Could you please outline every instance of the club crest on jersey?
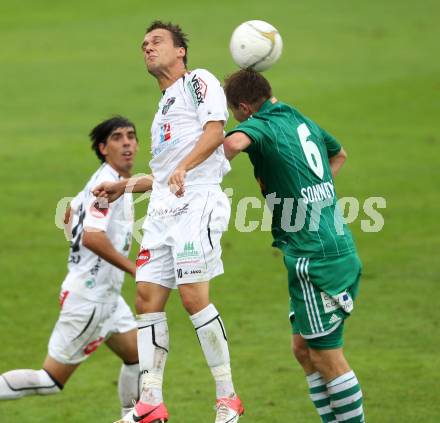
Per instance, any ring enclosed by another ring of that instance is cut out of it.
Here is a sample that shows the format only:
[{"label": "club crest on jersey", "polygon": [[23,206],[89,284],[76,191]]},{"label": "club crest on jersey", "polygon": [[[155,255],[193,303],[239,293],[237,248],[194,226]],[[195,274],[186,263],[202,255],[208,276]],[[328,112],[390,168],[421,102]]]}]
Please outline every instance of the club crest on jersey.
[{"label": "club crest on jersey", "polygon": [[188,81],[187,85],[193,98],[194,103],[197,107],[201,105],[200,104],[204,103],[204,100],[206,96],[207,90],[207,84],[199,77],[195,74],[192,79]]},{"label": "club crest on jersey", "polygon": [[164,106],[163,105],[162,111],[162,115],[166,115],[169,110],[174,103],[175,103],[176,99],[176,97],[173,97],[169,98]]},{"label": "club crest on jersey", "polygon": [[137,257],[136,262],[136,267],[139,268],[146,264],[150,261],[151,257],[151,254],[150,250],[146,249],[141,249]]},{"label": "club crest on jersey", "polygon": [[162,125],[160,129],[160,143],[163,143],[169,141],[171,138],[171,127],[170,123],[166,123]]},{"label": "club crest on jersey", "polygon": [[109,211],[109,207],[108,200],[105,198],[98,198],[91,206],[90,208],[90,212],[94,217],[101,218],[106,217]]}]

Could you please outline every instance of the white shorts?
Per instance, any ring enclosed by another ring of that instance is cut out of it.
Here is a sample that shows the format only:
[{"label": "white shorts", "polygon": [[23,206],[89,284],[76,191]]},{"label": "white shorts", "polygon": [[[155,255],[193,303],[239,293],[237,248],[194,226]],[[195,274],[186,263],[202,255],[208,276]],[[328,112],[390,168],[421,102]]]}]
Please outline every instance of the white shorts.
[{"label": "white shorts", "polygon": [[50,338],[48,349],[49,355],[59,362],[66,364],[76,364],[85,360],[104,342],[114,333],[125,333],[136,328],[137,324],[129,307],[120,295],[115,303],[100,303],[87,300],[73,292],[63,291],[60,297],[61,311]]},{"label": "white shorts", "polygon": [[143,226],[144,232],[141,247],[136,262],[137,269],[136,276],[136,282],[149,282],[159,284],[168,288],[175,288],[180,284],[184,284],[207,281],[223,273],[222,253],[220,241],[223,232],[227,229],[230,216],[230,202],[219,186],[213,186],[208,189],[188,187],[183,197],[178,198],[169,191],[153,194],[150,200],[147,216]]}]

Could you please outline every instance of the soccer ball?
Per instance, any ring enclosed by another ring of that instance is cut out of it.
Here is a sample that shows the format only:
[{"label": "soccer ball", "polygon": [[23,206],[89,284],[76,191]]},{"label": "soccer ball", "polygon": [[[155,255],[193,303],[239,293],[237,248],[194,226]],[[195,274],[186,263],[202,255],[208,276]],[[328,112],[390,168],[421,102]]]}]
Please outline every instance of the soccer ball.
[{"label": "soccer ball", "polygon": [[283,46],[282,39],[277,29],[270,24],[260,20],[252,20],[243,23],[236,28],[232,35],[230,43],[230,50],[234,61],[240,68],[249,69],[256,71],[263,71],[268,69],[278,60],[281,55]]}]

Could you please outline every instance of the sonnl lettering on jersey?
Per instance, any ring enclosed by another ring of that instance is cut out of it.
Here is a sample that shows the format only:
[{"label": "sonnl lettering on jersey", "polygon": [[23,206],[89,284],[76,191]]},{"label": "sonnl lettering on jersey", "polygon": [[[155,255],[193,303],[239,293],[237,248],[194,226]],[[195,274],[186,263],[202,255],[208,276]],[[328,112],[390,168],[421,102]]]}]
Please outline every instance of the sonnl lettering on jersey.
[{"label": "sonnl lettering on jersey", "polygon": [[334,186],[332,182],[326,182],[306,187],[301,189],[301,194],[305,204],[312,203],[325,200],[326,199],[331,199],[335,197],[335,191]]}]

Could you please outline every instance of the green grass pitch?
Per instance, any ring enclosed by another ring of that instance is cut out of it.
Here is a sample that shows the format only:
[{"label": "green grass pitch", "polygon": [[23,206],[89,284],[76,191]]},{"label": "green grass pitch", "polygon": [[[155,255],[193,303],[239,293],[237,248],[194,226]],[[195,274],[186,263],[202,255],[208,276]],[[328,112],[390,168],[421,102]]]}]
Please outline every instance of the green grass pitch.
[{"label": "green grass pitch", "polygon": [[[299,2],[285,0],[242,2],[227,0],[217,2],[145,1],[25,1],[0,3],[0,164],[1,207],[0,220],[0,373],[13,368],[39,368],[45,355],[48,338],[58,313],[57,296],[66,269],[67,243],[54,224],[54,210],[59,198],[76,194],[97,166],[86,136],[92,125],[114,113],[126,115],[137,123],[141,146],[135,171],[147,171],[149,128],[160,94],[154,80],[146,75],[140,50],[144,29],[155,18],[176,20],[190,35],[190,67],[206,67],[221,78],[235,69],[227,49],[233,27],[248,19],[264,19],[277,26],[284,39],[284,53],[279,63],[266,73],[279,99],[292,103],[340,139],[350,158],[336,181],[338,196],[355,196],[362,202],[370,196],[386,197],[385,226],[380,233],[361,232],[361,219],[367,219],[361,207],[359,218],[351,224],[365,269],[355,315],[347,322],[346,353],[363,386],[367,421],[381,423],[440,421],[439,289],[438,170],[440,142],[440,63],[438,52],[440,4],[436,1],[376,0],[365,2],[311,0]],[[226,274],[212,284],[212,298],[222,313],[228,332],[236,387],[248,409],[243,422],[319,422],[309,400],[302,372],[291,356],[287,306],[286,273],[279,253],[271,248],[269,232],[238,233],[232,222],[223,244]],[[112,422],[120,413],[116,389],[119,362],[104,346],[75,374],[61,395],[0,403],[0,423],[87,422]],[[167,307],[171,336],[171,349],[165,376],[165,395],[173,423],[213,422],[214,386],[190,323],[175,294]],[[246,157],[239,157],[223,186],[234,188],[234,207],[243,195],[260,196]],[[134,284],[128,277],[124,290],[128,303],[133,304]],[[140,204],[137,217],[145,210]]]}]

